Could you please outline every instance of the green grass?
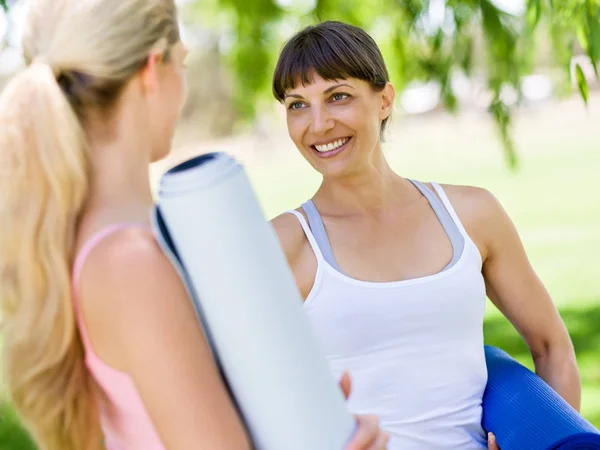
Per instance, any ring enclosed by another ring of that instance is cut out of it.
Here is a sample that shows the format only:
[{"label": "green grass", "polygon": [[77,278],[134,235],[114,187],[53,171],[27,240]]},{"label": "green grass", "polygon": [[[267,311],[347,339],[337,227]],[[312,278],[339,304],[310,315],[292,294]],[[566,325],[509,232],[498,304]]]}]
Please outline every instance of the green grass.
[{"label": "green grass", "polygon": [[[577,101],[574,105],[562,104],[524,118],[518,124],[516,138],[519,146],[521,166],[516,174],[507,170],[495,135],[488,122],[467,115],[454,119],[423,121],[408,121],[390,130],[386,150],[392,166],[404,176],[447,183],[478,185],[487,188],[498,197],[515,222],[534,266],[549,290],[559,308],[574,341],[582,378],[584,416],[600,428],[600,293],[600,281],[597,275],[598,260],[600,252],[600,157],[595,127],[599,118],[586,113]],[[282,138],[277,160],[248,163],[246,167],[267,216],[272,217],[284,210],[296,207],[311,195],[318,185],[320,179],[305,162],[301,160],[288,142]],[[524,344],[511,325],[490,305],[486,314],[485,331],[486,342],[503,348],[531,368],[531,360]],[[33,448],[9,408],[5,406],[0,409],[0,450],[25,450]]]},{"label": "green grass", "polygon": [[0,404],[0,450],[35,450],[35,447],[27,433],[20,424],[14,413],[7,404]]}]

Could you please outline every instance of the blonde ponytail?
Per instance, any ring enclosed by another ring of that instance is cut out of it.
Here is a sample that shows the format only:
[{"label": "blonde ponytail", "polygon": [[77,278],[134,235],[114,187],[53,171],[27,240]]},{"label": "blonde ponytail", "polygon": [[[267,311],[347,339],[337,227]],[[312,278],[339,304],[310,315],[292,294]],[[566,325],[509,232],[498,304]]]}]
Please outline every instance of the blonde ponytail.
[{"label": "blonde ponytail", "polygon": [[14,79],[6,88],[0,100],[0,149],[2,174],[0,180],[0,295],[2,309],[5,379],[13,401],[37,442],[48,450],[99,449],[100,435],[92,385],[83,363],[83,352],[74,319],[70,285],[73,244],[78,216],[87,195],[87,162],[85,157],[83,134],[78,119],[61,90],[50,67],[36,62]]},{"label": "blonde ponytail", "polygon": [[88,186],[88,162],[84,128],[87,112],[93,109],[109,112],[125,85],[144,64],[149,52],[165,39],[170,46],[179,39],[174,2],[169,0],[36,0],[31,3],[22,46],[29,66],[9,83],[0,97],[0,313],[4,377],[10,398],[41,450],[95,450],[103,448],[99,422],[100,391],[84,365],[84,351],[74,316],[71,287],[71,276],[78,219],[85,204]]}]

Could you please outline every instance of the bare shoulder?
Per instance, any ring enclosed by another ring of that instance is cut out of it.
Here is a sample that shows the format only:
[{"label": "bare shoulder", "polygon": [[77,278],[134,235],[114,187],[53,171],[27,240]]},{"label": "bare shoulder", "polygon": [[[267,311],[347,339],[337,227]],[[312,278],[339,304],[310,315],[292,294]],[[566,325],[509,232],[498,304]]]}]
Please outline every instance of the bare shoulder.
[{"label": "bare shoulder", "polygon": [[133,227],[117,231],[103,239],[89,254],[82,271],[82,288],[97,293],[124,292],[129,289],[144,290],[149,285],[178,280],[178,276],[176,272],[149,229]]},{"label": "bare shoulder", "polygon": [[80,307],[83,313],[87,330],[94,343],[96,352],[110,364],[123,368],[122,350],[119,342],[130,339],[132,333],[143,333],[145,329],[167,328],[172,321],[166,321],[165,318],[186,315],[193,317],[192,303],[187,301],[187,292],[177,272],[158,244],[150,230],[139,228],[132,228],[117,231],[103,239],[90,253],[83,267],[79,284]]},{"label": "bare shoulder", "polygon": [[499,201],[493,193],[486,189],[481,187],[462,185],[452,185],[444,184],[441,185],[457,214],[466,227],[486,225],[489,221],[493,221],[498,215],[502,213],[503,209]]},{"label": "bare shoulder", "polygon": [[[299,218],[289,213],[285,213],[272,220],[272,224],[278,236],[282,248],[284,252],[289,266],[293,273],[297,285],[303,298],[307,298],[313,286],[317,269],[317,260],[300,222]],[[296,211],[306,219],[306,217],[301,209]]]},{"label": "bare shoulder", "polygon": [[[271,223],[278,237],[287,259],[289,263],[292,263],[298,256],[307,242],[307,238],[297,217],[289,213],[284,213],[272,219]],[[297,211],[301,214],[303,212]]]},{"label": "bare shoulder", "polygon": [[496,196],[488,190],[480,187],[460,185],[444,185],[442,187],[465,229],[480,251],[483,261],[487,259],[494,244],[505,230],[514,228],[512,223]]}]

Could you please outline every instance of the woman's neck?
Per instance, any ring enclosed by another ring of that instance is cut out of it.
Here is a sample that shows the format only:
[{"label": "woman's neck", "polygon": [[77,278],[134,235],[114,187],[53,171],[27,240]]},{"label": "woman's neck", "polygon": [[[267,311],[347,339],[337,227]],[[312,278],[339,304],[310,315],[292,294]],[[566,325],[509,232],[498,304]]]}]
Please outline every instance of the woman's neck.
[{"label": "woman's neck", "polygon": [[399,195],[410,192],[409,182],[395,173],[382,157],[382,162],[360,171],[343,177],[335,178],[325,177],[315,196],[315,201],[325,204],[328,211],[352,212],[372,214],[377,215],[398,204]]},{"label": "woman's neck", "polygon": [[149,174],[150,155],[148,138],[140,132],[134,132],[144,128],[134,127],[124,127],[119,130],[115,137],[108,142],[104,140],[89,139],[91,172],[88,199],[84,214],[102,218],[98,221],[148,221],[153,199]]},{"label": "woman's neck", "polygon": [[125,152],[132,149],[125,148],[120,150],[116,149],[107,150],[105,154],[94,159],[92,166],[92,174],[89,189],[89,206],[114,210],[123,207],[136,209],[135,204],[143,208],[151,206],[153,201],[149,175],[149,161],[142,158],[123,158],[113,157],[114,153]]}]

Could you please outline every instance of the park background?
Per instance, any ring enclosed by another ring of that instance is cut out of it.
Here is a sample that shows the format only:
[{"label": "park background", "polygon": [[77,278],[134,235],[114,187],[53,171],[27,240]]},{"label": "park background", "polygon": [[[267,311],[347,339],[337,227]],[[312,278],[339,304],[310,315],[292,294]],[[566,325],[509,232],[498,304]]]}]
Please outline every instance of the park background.
[{"label": "park background", "polygon": [[[319,184],[319,177],[299,155],[287,135],[284,108],[272,100],[268,86],[277,54],[286,39],[302,27],[325,19],[337,19],[363,26],[381,46],[399,95],[384,146],[389,162],[401,175],[426,181],[482,186],[496,195],[515,222],[534,267],[552,295],[571,334],[577,354],[583,386],[582,414],[600,428],[600,279],[597,260],[600,255],[600,167],[598,125],[600,121],[600,93],[595,67],[600,58],[600,2],[594,0],[188,0],[179,2],[184,41],[192,49],[187,71],[190,91],[170,157],[149,168],[155,188],[164,170],[193,155],[222,150],[238,158],[245,166],[267,219],[296,206],[311,196]],[[26,6],[20,1],[6,0],[8,9],[0,14],[0,89],[23,65],[18,42]],[[486,343],[503,348],[528,367],[533,367],[525,344],[505,318],[488,302],[484,331]],[[22,450],[35,449],[7,400],[0,396],[0,450]]]}]

